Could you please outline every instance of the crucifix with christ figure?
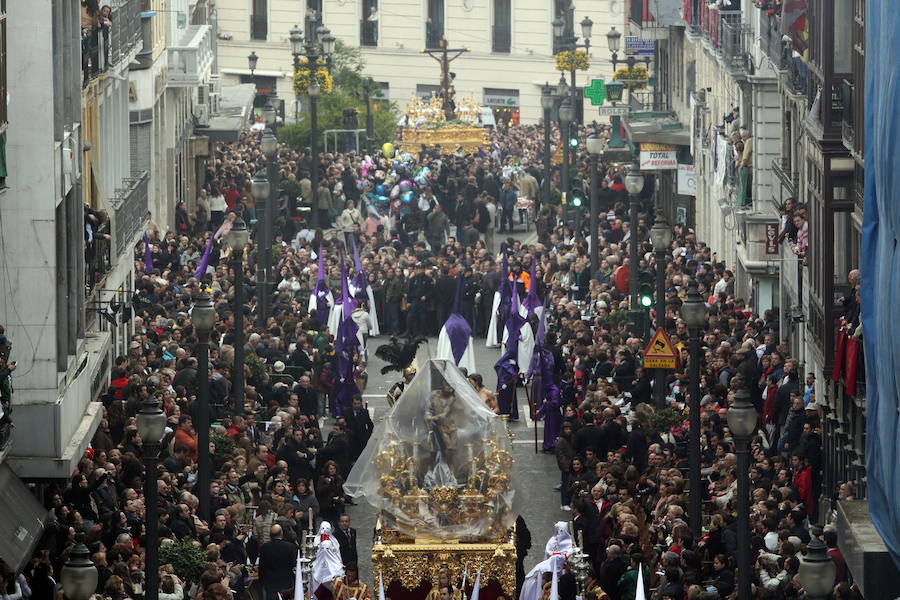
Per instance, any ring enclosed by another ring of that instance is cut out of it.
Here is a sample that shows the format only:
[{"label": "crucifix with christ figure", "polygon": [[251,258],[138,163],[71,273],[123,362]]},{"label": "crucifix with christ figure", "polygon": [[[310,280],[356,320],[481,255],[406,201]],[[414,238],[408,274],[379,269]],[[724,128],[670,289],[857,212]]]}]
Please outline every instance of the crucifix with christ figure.
[{"label": "crucifix with christ figure", "polygon": [[455,74],[451,73],[449,69],[450,63],[464,53],[469,52],[469,48],[458,48],[454,49],[448,48],[448,42],[446,37],[442,37],[438,48],[422,50],[427,54],[439,62],[441,67],[440,90],[440,95],[442,106],[446,120],[450,121],[455,118],[455,103],[454,99],[455,93],[452,83],[452,79],[455,78]]}]

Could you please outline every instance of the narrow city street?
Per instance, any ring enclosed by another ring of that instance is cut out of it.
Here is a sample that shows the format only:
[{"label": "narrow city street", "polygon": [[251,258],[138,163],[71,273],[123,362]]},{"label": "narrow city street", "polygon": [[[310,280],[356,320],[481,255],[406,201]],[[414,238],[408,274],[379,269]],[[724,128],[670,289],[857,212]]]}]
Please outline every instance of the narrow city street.
[{"label": "narrow city street", "polygon": [[[900,186],[897,165],[900,15],[896,2],[793,0],[390,0],[0,0],[0,600],[900,600],[900,409],[900,324]],[[521,518],[531,534],[524,583],[506,533]],[[392,408],[387,396],[418,354],[419,379]],[[437,334],[415,349],[402,338],[394,346],[384,331]],[[426,367],[437,354],[476,378]],[[385,544],[372,556],[378,510],[385,516]]]}]

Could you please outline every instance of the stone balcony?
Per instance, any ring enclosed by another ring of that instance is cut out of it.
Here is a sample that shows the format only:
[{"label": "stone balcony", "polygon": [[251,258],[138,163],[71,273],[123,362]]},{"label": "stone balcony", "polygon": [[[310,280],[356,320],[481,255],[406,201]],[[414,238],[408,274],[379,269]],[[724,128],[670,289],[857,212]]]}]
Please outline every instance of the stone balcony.
[{"label": "stone balcony", "polygon": [[210,74],[213,61],[213,44],[211,27],[207,25],[189,25],[182,31],[181,38],[168,47],[168,87],[195,87],[206,83]]}]

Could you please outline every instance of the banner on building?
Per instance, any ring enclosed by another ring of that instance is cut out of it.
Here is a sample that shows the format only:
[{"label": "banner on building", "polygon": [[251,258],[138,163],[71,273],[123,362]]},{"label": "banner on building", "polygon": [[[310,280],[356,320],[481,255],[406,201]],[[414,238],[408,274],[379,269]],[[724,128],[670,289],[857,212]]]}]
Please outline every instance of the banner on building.
[{"label": "banner on building", "polygon": [[765,233],[766,237],[765,242],[765,255],[779,255],[778,224],[774,223],[765,223]]},{"label": "banner on building", "polygon": [[677,192],[679,195],[696,196],[696,182],[695,167],[694,165],[678,164]]},{"label": "banner on building", "polygon": [[672,145],[653,143],[640,143],[640,170],[676,170],[678,166],[676,155],[677,155],[677,147]]}]

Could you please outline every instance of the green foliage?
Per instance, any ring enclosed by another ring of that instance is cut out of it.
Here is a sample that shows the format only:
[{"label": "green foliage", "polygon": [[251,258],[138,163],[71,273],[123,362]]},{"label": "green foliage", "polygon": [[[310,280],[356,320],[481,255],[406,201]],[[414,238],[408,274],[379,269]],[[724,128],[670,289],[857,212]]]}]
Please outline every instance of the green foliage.
[{"label": "green foliage", "polygon": [[628,310],[617,310],[610,313],[606,319],[606,321],[610,327],[615,327],[621,322],[626,322],[630,319],[630,315]]},{"label": "green foliage", "polygon": [[[366,111],[364,97],[364,84],[366,77],[361,53],[358,48],[350,48],[338,40],[335,47],[331,69],[335,88],[333,92],[319,96],[317,104],[318,129],[320,133],[326,130],[343,128],[341,120],[344,109],[354,107],[358,111],[360,128],[365,128]],[[388,101],[371,99],[371,103],[373,117],[373,146],[378,149],[384,142],[393,141],[396,124],[399,118],[399,113],[395,104]],[[296,150],[301,150],[310,146],[310,113],[305,109],[300,115],[299,122],[281,127],[277,134],[279,140]],[[318,148],[321,152],[324,146],[320,136]],[[361,134],[360,145],[364,147],[365,139]],[[308,100],[304,99],[303,103],[307,106]]]},{"label": "green foliage", "polygon": [[236,446],[233,440],[226,435],[216,434],[212,434],[210,437],[210,441],[214,443],[215,449],[215,456],[224,459],[233,456]]},{"label": "green foliage", "polygon": [[653,412],[650,417],[650,422],[653,430],[659,433],[668,433],[671,428],[682,423],[683,419],[682,414],[672,408],[667,407]]},{"label": "green foliage", "polygon": [[196,546],[188,539],[161,545],[159,549],[159,561],[161,565],[171,564],[177,576],[186,583],[198,581],[206,561],[206,554],[204,550]]},{"label": "green foliage", "polygon": [[[317,104],[318,129],[320,133],[326,130],[343,128],[342,120],[343,110],[354,106],[358,111],[360,128],[365,129],[366,110],[364,101],[357,99],[338,88],[332,93],[320,96]],[[373,146],[378,149],[384,142],[393,141],[398,118],[395,104],[373,99],[371,103],[373,118]],[[309,111],[301,113],[299,123],[287,125],[278,129],[278,140],[296,150],[301,150],[310,146],[310,138],[311,124]],[[323,151],[323,142],[320,136],[318,150]],[[360,144],[364,145],[364,136],[360,135]]]},{"label": "green foliage", "polygon": [[[265,364],[261,360],[255,353],[250,352],[245,355],[245,365],[250,369],[250,374],[246,381],[251,385],[256,386],[262,385],[265,382],[267,377]],[[278,260],[279,256],[274,252],[278,250],[273,247],[273,258],[274,262]]]}]

